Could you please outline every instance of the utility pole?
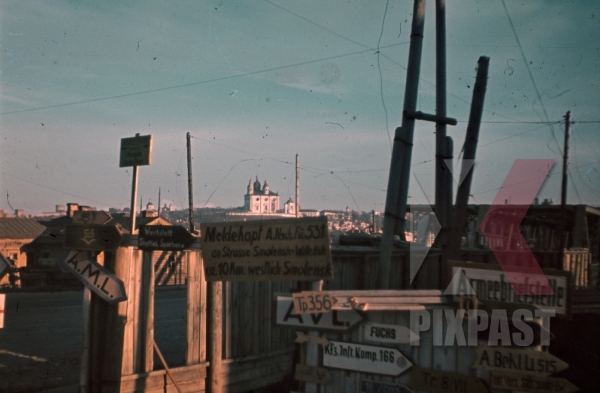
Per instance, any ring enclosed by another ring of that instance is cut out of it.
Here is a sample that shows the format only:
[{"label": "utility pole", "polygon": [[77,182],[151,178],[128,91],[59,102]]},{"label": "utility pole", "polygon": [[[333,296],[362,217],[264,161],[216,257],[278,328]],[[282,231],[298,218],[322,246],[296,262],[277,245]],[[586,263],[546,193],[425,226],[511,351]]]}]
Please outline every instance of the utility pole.
[{"label": "utility pole", "polygon": [[193,210],[193,201],[192,178],[192,170],[191,141],[190,143],[191,136],[189,132],[186,134],[187,144],[187,156],[188,178],[188,188],[189,210],[189,227],[190,233],[194,234]]},{"label": "utility pole", "polygon": [[299,219],[299,212],[300,208],[299,201],[299,156],[300,155],[296,154],[296,178],[295,199],[295,217]]},{"label": "utility pole", "polygon": [[159,186],[158,203],[157,214],[160,218],[161,201],[161,189]]},{"label": "utility pole", "polygon": [[473,171],[472,166],[475,159],[482,116],[486,91],[489,65],[489,57],[481,56],[478,61],[478,66],[476,80],[474,86],[469,119],[464,143],[460,179],[464,179],[458,186],[453,218],[454,226],[450,243],[451,254],[453,258],[458,258],[460,251],[462,234],[466,224],[466,215],[473,175]]},{"label": "utility pole", "polygon": [[381,242],[380,257],[377,274],[377,289],[389,289],[393,237],[397,228],[403,230],[405,218],[410,174],[410,168],[415,120],[414,114],[417,104],[421,57],[422,51],[426,0],[414,0],[414,4],[405,91],[402,124],[395,132],[385,205],[383,231]]},{"label": "utility pole", "polygon": [[568,246],[566,235],[567,234],[566,215],[567,188],[568,184],[568,164],[569,144],[570,134],[571,112],[567,111],[565,118],[565,133],[564,137],[563,160],[562,186],[561,189],[561,201],[562,231],[560,244],[561,250],[560,248],[561,261],[560,265],[562,265],[565,257],[565,250]]}]

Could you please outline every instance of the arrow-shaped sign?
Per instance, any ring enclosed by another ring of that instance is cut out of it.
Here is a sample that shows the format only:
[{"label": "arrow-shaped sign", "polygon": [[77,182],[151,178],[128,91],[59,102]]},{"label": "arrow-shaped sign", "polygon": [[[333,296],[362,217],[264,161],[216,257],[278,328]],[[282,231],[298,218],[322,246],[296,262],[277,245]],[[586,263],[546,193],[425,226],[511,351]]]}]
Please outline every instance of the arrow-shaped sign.
[{"label": "arrow-shaped sign", "polygon": [[410,387],[419,391],[423,391],[441,393],[465,392],[472,393],[489,393],[489,390],[482,379],[466,375],[430,369],[425,369],[416,367],[411,370],[410,377]]},{"label": "arrow-shaped sign", "polygon": [[323,366],[362,372],[396,376],[410,369],[413,365],[401,352],[394,348],[365,345],[347,342],[329,341],[329,345],[324,348],[323,355]]},{"label": "arrow-shaped sign", "polygon": [[68,224],[65,228],[65,248],[75,250],[113,251],[118,247],[121,242],[122,238],[121,232],[117,226],[111,225],[88,224],[84,225],[78,224]]},{"label": "arrow-shaped sign", "polygon": [[293,298],[290,296],[277,296],[276,313],[276,323],[278,326],[291,327],[298,329],[344,332],[350,331],[361,322],[363,318],[361,314],[354,310],[342,311],[333,310],[332,312],[304,314],[297,314],[294,307]]},{"label": "arrow-shaped sign", "polygon": [[127,300],[124,284],[121,280],[108,270],[91,259],[87,252],[80,252],[73,250],[62,263],[65,267],[87,286],[104,300],[112,304]]},{"label": "arrow-shaped sign", "polygon": [[111,220],[112,216],[108,212],[102,211],[75,211],[73,214],[73,219],[72,224],[97,224],[101,225],[105,224]]},{"label": "arrow-shaped sign", "polygon": [[390,344],[411,344],[419,341],[419,335],[413,332],[406,326],[383,324],[370,322],[364,325],[364,338],[368,341]]},{"label": "arrow-shaped sign", "polygon": [[295,341],[297,343],[301,343],[308,342],[320,345],[324,347],[328,345],[329,343],[330,342],[326,339],[328,338],[323,337],[308,335],[302,332],[296,332],[297,337]]},{"label": "arrow-shaped sign", "polygon": [[477,361],[471,366],[474,368],[488,370],[496,372],[514,372],[530,374],[541,376],[547,376],[551,374],[560,372],[568,368],[569,364],[547,352],[543,352],[527,349],[520,349],[504,347],[492,347],[482,346],[475,348],[478,357]]},{"label": "arrow-shaped sign", "polygon": [[571,393],[579,391],[577,387],[567,380],[563,378],[541,377],[530,375],[526,375],[515,373],[503,373],[493,372],[490,377],[490,386],[493,388],[515,391],[531,392],[538,393],[551,393],[556,392]]},{"label": "arrow-shaped sign", "polygon": [[332,381],[333,378],[326,368],[311,366],[307,365],[297,364],[294,378],[300,381],[319,384],[327,384]]}]

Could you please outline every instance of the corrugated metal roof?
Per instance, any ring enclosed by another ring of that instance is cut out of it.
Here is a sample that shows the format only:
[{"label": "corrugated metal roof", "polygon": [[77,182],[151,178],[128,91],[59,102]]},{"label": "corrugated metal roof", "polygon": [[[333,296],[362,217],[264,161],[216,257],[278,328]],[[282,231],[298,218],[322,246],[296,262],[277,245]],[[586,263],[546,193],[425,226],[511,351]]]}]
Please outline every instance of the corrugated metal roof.
[{"label": "corrugated metal roof", "polygon": [[37,220],[29,218],[0,218],[0,238],[9,239],[14,239],[35,238],[45,231],[46,227],[40,224]]}]

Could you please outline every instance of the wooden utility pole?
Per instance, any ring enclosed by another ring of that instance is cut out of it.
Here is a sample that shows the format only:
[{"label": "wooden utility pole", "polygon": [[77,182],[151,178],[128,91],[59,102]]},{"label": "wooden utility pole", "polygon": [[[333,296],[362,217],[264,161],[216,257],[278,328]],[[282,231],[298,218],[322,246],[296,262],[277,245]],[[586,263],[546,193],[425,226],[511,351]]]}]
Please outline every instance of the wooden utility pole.
[{"label": "wooden utility pole", "polygon": [[157,215],[160,217],[161,201],[161,189],[159,186],[158,201]]},{"label": "wooden utility pole", "polygon": [[[451,187],[452,176],[444,161],[453,152],[446,152],[446,140],[447,130],[446,123],[442,121],[437,121],[436,127],[435,190],[435,215],[441,227],[440,231],[436,239],[436,243],[444,248],[448,242],[448,230],[451,205],[447,203],[448,197],[452,195],[451,190],[447,189],[448,183]],[[441,119],[446,118],[446,27],[445,4],[446,0],[436,0],[436,114]],[[445,256],[446,252],[441,254]]]},{"label": "wooden utility pole", "polygon": [[192,168],[191,143],[190,141],[191,137],[189,131],[186,135],[187,143],[187,156],[188,178],[188,188],[189,210],[189,227],[190,233],[194,234],[193,210],[193,200],[192,177]]},{"label": "wooden utility pole", "polygon": [[[407,202],[415,118],[412,114],[416,111],[418,94],[425,14],[426,0],[414,0],[414,4],[406,82],[402,122],[401,127],[396,129],[392,151],[392,155],[388,183],[384,216],[383,233],[381,242],[380,257],[377,274],[377,289],[388,289],[389,285],[391,266],[391,258],[394,233],[397,227],[403,229],[405,218]],[[405,148],[401,149],[404,143]]]},{"label": "wooden utility pole", "polygon": [[462,235],[466,224],[466,215],[473,175],[472,164],[475,160],[482,115],[486,91],[489,65],[489,57],[481,56],[478,61],[478,66],[476,79],[474,87],[469,119],[464,143],[460,179],[464,179],[458,186],[454,211],[453,228],[451,242],[451,254],[453,258],[457,258],[460,252]]},{"label": "wooden utility pole", "polygon": [[296,177],[295,198],[295,217],[299,219],[299,208],[300,210],[299,203],[299,156],[300,155],[296,154]]},{"label": "wooden utility pole", "polygon": [[567,230],[567,226],[566,221],[567,217],[566,212],[567,190],[568,184],[568,162],[569,144],[570,134],[571,112],[567,111],[565,118],[565,133],[564,137],[563,160],[562,176],[561,199],[561,206],[562,226],[560,248],[561,261],[559,266],[562,266],[565,256],[565,250],[568,246],[568,242],[566,238]]}]

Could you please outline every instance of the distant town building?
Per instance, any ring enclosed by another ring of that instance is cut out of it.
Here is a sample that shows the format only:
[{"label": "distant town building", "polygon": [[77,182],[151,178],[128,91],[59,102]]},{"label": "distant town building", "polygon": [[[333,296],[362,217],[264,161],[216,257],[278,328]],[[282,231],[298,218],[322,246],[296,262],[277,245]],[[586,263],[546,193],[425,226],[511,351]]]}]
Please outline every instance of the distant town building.
[{"label": "distant town building", "polygon": [[244,204],[243,211],[258,214],[270,214],[277,213],[280,208],[280,197],[278,193],[271,191],[266,179],[262,187],[257,175],[255,182],[250,181],[247,187],[247,193],[244,197]]}]

